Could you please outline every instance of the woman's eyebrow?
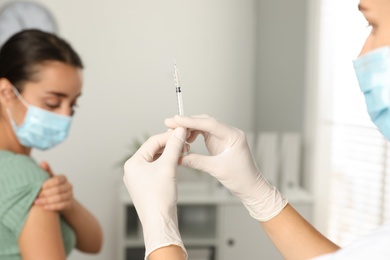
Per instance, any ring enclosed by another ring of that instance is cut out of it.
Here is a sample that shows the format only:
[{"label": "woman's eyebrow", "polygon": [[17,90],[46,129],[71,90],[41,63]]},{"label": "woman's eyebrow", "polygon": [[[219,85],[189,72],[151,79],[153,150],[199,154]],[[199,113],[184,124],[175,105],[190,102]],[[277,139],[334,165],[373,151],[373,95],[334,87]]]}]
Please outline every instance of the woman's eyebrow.
[{"label": "woman's eyebrow", "polygon": [[[52,91],[47,91],[46,93],[60,97],[66,97],[64,98],[68,97],[68,95],[64,93],[60,92]],[[75,97],[80,97],[82,93],[80,93]]]}]

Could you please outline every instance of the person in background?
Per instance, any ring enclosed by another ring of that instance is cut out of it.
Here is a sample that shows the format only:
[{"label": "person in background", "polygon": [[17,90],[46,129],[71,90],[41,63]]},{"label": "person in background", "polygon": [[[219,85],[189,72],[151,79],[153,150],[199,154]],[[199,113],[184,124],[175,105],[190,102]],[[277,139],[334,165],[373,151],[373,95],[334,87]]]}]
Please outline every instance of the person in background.
[{"label": "person in background", "polygon": [[[385,225],[347,247],[341,249],[310,225],[288,202],[279,191],[265,180],[253,159],[243,131],[224,124],[206,115],[192,117],[176,116],[165,120],[166,127],[175,130],[149,138],[125,164],[124,182],[135,206],[143,228],[146,250],[145,259],[155,260],[159,259],[182,260],[188,257],[181,238],[177,223],[177,205],[176,168],[178,164],[207,172],[216,178],[233,194],[237,196],[248,210],[250,215],[258,221],[285,259],[347,260],[372,259],[379,260],[390,259],[390,225]],[[360,87],[365,97],[367,109],[371,119],[385,137],[390,141],[390,0],[360,0],[359,9],[372,27],[371,33],[368,37],[359,56],[353,63]],[[210,155],[191,154],[182,156],[182,150],[189,151],[188,143],[192,143],[201,134]]]},{"label": "person in background", "polygon": [[35,259],[64,260],[74,247],[83,252],[98,253],[102,246],[102,231],[100,225],[94,216],[74,198],[72,186],[64,175],[55,175],[47,162],[37,163],[30,155],[33,148],[47,150],[64,141],[67,136],[77,102],[82,90],[82,62],[79,56],[66,41],[53,34],[31,29],[22,31],[12,36],[0,49],[0,260]]}]

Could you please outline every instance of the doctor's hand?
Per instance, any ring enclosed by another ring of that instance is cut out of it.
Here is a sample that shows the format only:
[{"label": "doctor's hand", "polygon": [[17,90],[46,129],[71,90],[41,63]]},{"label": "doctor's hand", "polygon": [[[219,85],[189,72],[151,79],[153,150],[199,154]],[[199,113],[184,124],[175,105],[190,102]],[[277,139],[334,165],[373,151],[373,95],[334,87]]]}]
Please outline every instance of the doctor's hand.
[{"label": "doctor's hand", "polygon": [[180,127],[172,131],[150,137],[124,165],[124,182],[133,202],[142,225],[146,250],[146,260],[153,251],[162,247],[174,245],[181,247],[180,253],[183,259],[186,252],[178,229],[177,208],[177,191],[176,174],[178,161],[181,154],[186,136],[186,130]]},{"label": "doctor's hand", "polygon": [[165,120],[166,126],[170,128],[184,127],[188,129],[191,133],[187,139],[188,144],[194,142],[198,135],[203,135],[205,143],[210,155],[191,154],[181,157],[180,164],[189,167],[209,173],[216,178],[232,193],[242,200],[244,205],[248,210],[252,217],[260,221],[265,221],[269,220],[278,214],[286,206],[287,202],[275,187],[271,185],[266,181],[256,165],[249,148],[244,132],[236,128],[220,123],[217,120],[206,115],[189,117],[183,116],[176,116]]},{"label": "doctor's hand", "polygon": [[41,162],[40,167],[44,170],[49,174],[50,178],[43,183],[41,190],[38,195],[34,203],[36,205],[44,206],[43,207],[48,210],[63,212],[67,210],[71,209],[74,203],[73,188],[71,183],[67,180],[66,176],[62,175],[55,175],[47,162]]}]

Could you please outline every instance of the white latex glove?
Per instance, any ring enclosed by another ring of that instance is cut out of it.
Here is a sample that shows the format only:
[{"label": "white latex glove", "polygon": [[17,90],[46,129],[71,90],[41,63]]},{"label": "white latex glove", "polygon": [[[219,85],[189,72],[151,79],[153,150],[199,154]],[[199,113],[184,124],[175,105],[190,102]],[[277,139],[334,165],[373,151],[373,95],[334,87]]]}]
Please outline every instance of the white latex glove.
[{"label": "white latex glove", "polygon": [[189,167],[209,173],[220,181],[233,194],[240,198],[252,217],[260,221],[265,221],[269,220],[281,212],[288,202],[279,192],[276,188],[266,181],[256,165],[249,148],[244,132],[238,129],[225,125],[206,115],[189,117],[183,116],[177,116],[165,120],[166,126],[170,128],[185,127],[192,134],[187,138],[187,142],[192,143],[200,133],[204,136],[206,146],[211,156],[196,154],[191,154],[181,157],[181,165]]},{"label": "white latex glove", "polygon": [[176,128],[176,130],[153,136],[147,140],[131,158],[124,164],[124,182],[130,195],[142,225],[146,250],[145,259],[148,259],[150,253],[159,248],[170,245],[175,245],[180,246],[187,258],[187,254],[180,235],[178,227],[177,210],[177,193],[176,172],[178,160],[182,150],[184,141],[186,137],[186,130],[183,128]]}]

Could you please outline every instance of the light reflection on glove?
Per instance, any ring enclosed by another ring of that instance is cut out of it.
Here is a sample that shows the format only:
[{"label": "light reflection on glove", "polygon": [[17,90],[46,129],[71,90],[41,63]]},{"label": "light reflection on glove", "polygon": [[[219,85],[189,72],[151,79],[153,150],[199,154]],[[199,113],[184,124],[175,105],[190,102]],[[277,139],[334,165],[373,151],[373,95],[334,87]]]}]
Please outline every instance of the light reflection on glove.
[{"label": "light reflection on glove", "polygon": [[281,195],[277,189],[266,181],[256,165],[249,148],[244,132],[236,128],[225,125],[206,115],[189,117],[183,116],[176,116],[165,120],[166,126],[170,128],[185,127],[191,133],[186,142],[193,143],[199,134],[204,136],[205,143],[210,155],[191,154],[181,157],[181,165],[189,167],[206,172],[218,179],[222,184],[242,201],[252,217],[260,221],[266,221],[272,218],[282,211],[288,201]]},{"label": "light reflection on glove", "polygon": [[186,137],[186,130],[183,128],[176,128],[176,130],[150,137],[124,165],[124,182],[130,195],[142,225],[146,249],[145,258],[147,260],[150,253],[159,248],[170,245],[176,245],[181,247],[187,256],[178,228],[177,211],[177,192],[176,173],[178,160],[183,148],[184,141]]}]

